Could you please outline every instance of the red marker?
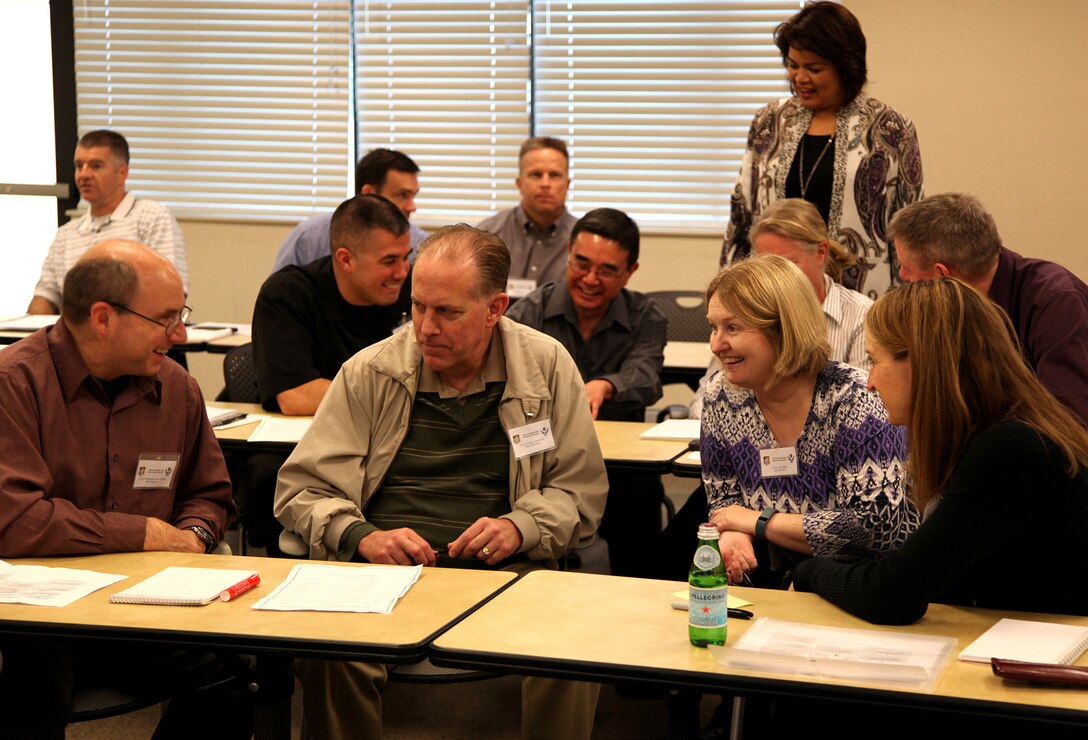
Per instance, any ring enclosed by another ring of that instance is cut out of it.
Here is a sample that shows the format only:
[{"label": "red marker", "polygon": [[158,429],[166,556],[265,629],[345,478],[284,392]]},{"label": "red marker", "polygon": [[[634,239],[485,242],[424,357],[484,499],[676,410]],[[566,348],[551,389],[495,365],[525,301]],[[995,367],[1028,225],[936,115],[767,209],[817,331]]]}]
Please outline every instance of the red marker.
[{"label": "red marker", "polygon": [[259,574],[256,573],[248,578],[234,585],[220,593],[220,599],[226,603],[236,598],[240,595],[256,587],[260,582]]}]

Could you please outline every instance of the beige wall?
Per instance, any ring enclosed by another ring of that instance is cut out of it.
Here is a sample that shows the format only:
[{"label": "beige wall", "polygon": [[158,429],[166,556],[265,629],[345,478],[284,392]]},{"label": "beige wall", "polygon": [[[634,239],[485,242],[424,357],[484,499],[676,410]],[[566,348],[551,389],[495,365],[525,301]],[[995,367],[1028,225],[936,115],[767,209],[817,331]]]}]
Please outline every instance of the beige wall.
[{"label": "beige wall", "polygon": [[1020,253],[1058,261],[1088,280],[1088,250],[1076,224],[1088,197],[1088,97],[1081,64],[1088,41],[1088,3],[1078,0],[913,0],[904,3],[885,0],[845,0],[845,4],[858,16],[868,40],[869,92],[911,118],[917,126],[922,152],[927,194],[956,190],[970,191],[980,197],[994,215],[1005,243]]},{"label": "beige wall", "polygon": [[[916,0],[900,3],[883,0],[846,0],[861,21],[869,43],[870,92],[913,119],[920,135],[927,193],[966,189],[978,195],[994,214],[1006,243],[1024,254],[1056,260],[1088,280],[1088,251],[1074,226],[1080,200],[1088,190],[1088,100],[1079,62],[1088,41],[1088,3],[1081,0],[1042,0],[1033,4],[1008,0]],[[192,303],[199,319],[248,322],[257,290],[270,268],[275,252],[290,227],[185,221],[182,225],[189,251]],[[702,289],[716,269],[721,237],[659,236],[644,236],[640,269],[629,285],[637,290]],[[194,358],[194,372],[205,388],[221,384],[220,358]]]}]

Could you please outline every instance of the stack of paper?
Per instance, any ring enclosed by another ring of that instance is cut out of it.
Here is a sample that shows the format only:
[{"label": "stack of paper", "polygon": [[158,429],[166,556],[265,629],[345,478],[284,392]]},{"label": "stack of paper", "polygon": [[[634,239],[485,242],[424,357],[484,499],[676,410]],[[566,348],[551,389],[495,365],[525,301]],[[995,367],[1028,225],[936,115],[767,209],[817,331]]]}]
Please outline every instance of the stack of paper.
[{"label": "stack of paper", "polygon": [[312,564],[296,565],[285,581],[270,594],[256,603],[254,609],[289,611],[314,611],[390,613],[397,602],[419,578],[423,566],[384,566],[350,567]]},{"label": "stack of paper", "polygon": [[723,665],[783,673],[858,681],[875,681],[931,687],[943,667],[948,661],[956,643],[955,638],[913,634],[883,630],[836,628],[761,617],[731,648],[712,648]]},{"label": "stack of paper", "polygon": [[93,571],[30,565],[15,566],[0,560],[0,603],[16,603],[45,606],[65,606],[95,591],[124,579],[124,575],[105,574]]},{"label": "stack of paper", "polygon": [[232,408],[220,407],[208,405],[206,411],[209,421],[214,428],[242,418],[246,417],[246,413],[240,411]]}]

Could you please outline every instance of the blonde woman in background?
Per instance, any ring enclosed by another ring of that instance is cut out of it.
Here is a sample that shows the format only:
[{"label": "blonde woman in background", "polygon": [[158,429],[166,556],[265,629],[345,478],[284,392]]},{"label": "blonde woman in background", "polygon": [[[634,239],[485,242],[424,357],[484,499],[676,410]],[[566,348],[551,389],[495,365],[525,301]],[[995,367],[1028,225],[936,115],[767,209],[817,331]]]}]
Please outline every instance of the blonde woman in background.
[{"label": "blonde woman in background", "polygon": [[[874,302],[870,298],[840,284],[844,270],[855,263],[856,258],[829,236],[826,226],[815,207],[808,201],[792,198],[770,204],[749,232],[755,255],[772,254],[783,257],[798,266],[814,290],[826,321],[827,337],[830,347],[829,359],[846,363],[864,370],[870,369],[864,345],[864,329],[865,315]],[[698,419],[702,412],[702,401],[707,382],[720,366],[715,358],[702,379],[689,407],[689,417]]]}]

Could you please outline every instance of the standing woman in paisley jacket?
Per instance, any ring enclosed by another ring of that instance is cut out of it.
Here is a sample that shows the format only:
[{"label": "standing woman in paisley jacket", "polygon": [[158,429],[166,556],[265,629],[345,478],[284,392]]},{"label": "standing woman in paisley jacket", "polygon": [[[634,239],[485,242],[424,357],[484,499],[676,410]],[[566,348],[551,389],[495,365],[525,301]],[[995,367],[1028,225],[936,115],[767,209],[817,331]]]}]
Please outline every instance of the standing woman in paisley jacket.
[{"label": "standing woman in paisley jacket", "polygon": [[857,263],[844,274],[843,284],[875,298],[898,283],[898,265],[893,246],[886,238],[886,227],[897,209],[922,198],[923,182],[920,151],[913,123],[895,110],[861,92],[867,80],[866,41],[855,15],[835,2],[813,2],[776,29],[774,38],[787,70],[792,96],[773,102],[759,111],[753,120],[742,165],[731,200],[731,215],[721,255],[722,264],[743,258],[752,252],[747,230],[769,204],[781,198],[801,198],[813,203],[826,221],[830,235],[857,257]]}]

